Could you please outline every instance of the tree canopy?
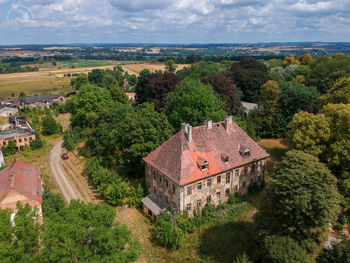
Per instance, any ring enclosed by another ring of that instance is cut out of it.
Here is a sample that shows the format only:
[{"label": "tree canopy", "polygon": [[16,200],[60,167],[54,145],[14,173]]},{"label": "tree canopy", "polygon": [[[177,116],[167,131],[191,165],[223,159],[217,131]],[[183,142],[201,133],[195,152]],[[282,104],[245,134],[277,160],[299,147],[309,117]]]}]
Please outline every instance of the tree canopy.
[{"label": "tree canopy", "polygon": [[337,190],[336,179],[324,164],[319,162],[317,158],[301,151],[291,150],[285,156],[281,162],[277,164],[274,176],[275,179],[267,188],[265,199],[262,205],[261,211],[270,223],[267,227],[280,234],[289,236],[294,239],[305,249],[310,252],[314,252],[325,239],[328,228],[330,223],[334,223],[340,210],[339,204],[341,199]]},{"label": "tree canopy", "polygon": [[225,103],[225,111],[230,115],[237,115],[241,112],[241,108],[242,108],[237,89],[235,85],[230,78],[229,78],[222,74],[218,75],[212,75],[208,77],[202,78],[201,81],[204,84],[210,84],[213,89]]},{"label": "tree canopy", "polygon": [[69,206],[62,209],[52,215],[45,221],[42,240],[43,246],[42,253],[44,262],[132,262],[136,260],[138,256],[138,245],[130,238],[130,232],[127,227],[118,223],[114,223],[115,209],[105,204],[91,204],[85,205],[80,201],[72,200]]},{"label": "tree canopy", "polygon": [[167,112],[171,123],[175,128],[179,129],[182,122],[188,122],[194,126],[202,125],[205,119],[210,119],[214,121],[222,121],[226,114],[224,110],[224,103],[214,92],[212,86],[202,84],[199,80],[189,79],[185,79],[177,85],[176,89],[168,95],[168,99]]},{"label": "tree canopy", "polygon": [[244,57],[237,63],[233,64],[230,70],[229,75],[237,86],[243,93],[243,100],[254,103],[258,101],[261,86],[268,80],[268,71],[266,65],[250,57]]},{"label": "tree canopy", "polygon": [[140,77],[137,85],[135,90],[136,94],[136,101],[140,104],[145,102],[149,102],[154,104],[156,110],[159,111],[165,107],[166,103],[166,97],[168,93],[174,90],[176,86],[180,81],[180,79],[176,74],[170,73],[158,74],[154,73]]}]

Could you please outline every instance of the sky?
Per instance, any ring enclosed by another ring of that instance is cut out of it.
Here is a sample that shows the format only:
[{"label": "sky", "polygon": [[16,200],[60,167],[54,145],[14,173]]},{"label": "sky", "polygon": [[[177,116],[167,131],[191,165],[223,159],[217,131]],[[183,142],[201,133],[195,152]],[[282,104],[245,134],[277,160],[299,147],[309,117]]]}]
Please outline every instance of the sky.
[{"label": "sky", "polygon": [[315,0],[167,0],[23,0],[0,0],[0,45],[27,44],[105,43],[236,43],[267,42],[292,42],[321,41],[344,42],[350,41],[350,0],[332,0],[327,1]]}]

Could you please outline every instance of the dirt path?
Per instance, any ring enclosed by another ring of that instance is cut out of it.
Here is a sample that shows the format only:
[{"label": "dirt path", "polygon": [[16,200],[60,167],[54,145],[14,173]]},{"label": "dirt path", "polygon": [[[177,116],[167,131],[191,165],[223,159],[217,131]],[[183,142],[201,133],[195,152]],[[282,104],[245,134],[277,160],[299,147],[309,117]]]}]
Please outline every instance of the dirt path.
[{"label": "dirt path", "polygon": [[117,207],[117,212],[116,220],[122,224],[126,225],[132,234],[133,238],[139,240],[141,247],[141,254],[139,258],[136,262],[141,263],[152,262],[166,262],[158,256],[162,253],[166,253],[166,250],[155,246],[151,243],[151,236],[152,226],[148,219],[136,208],[131,208]]},{"label": "dirt path", "polygon": [[63,141],[59,141],[52,149],[50,152],[50,166],[52,173],[54,176],[64,197],[68,203],[73,199],[79,199],[77,194],[68,181],[63,170],[61,161],[62,161],[61,157],[60,157],[62,149],[62,145]]}]

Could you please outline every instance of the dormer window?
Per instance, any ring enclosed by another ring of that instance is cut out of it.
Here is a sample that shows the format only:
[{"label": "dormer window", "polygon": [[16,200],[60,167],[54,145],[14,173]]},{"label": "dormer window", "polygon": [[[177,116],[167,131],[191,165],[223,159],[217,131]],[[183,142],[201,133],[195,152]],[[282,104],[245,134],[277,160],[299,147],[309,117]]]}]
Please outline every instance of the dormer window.
[{"label": "dormer window", "polygon": [[207,161],[201,157],[198,157],[197,160],[197,165],[202,171],[205,170],[209,169],[209,165],[208,161]]},{"label": "dormer window", "polygon": [[240,151],[241,156],[246,157],[250,156],[250,149],[247,147],[243,145],[240,145],[239,149],[239,153]]},{"label": "dormer window", "polygon": [[229,160],[229,156],[226,154],[221,154],[221,158],[223,162],[228,162]]}]

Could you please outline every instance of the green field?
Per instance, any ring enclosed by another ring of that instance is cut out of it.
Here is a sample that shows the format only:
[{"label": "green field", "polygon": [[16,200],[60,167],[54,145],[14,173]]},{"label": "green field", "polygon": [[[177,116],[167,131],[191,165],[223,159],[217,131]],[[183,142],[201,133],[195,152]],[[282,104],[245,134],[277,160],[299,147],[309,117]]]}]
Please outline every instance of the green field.
[{"label": "green field", "polygon": [[124,61],[106,60],[68,60],[64,61],[59,61],[56,65],[60,68],[70,68],[75,67],[73,68],[86,67],[96,67],[105,66],[122,65],[142,62],[140,61]]}]

